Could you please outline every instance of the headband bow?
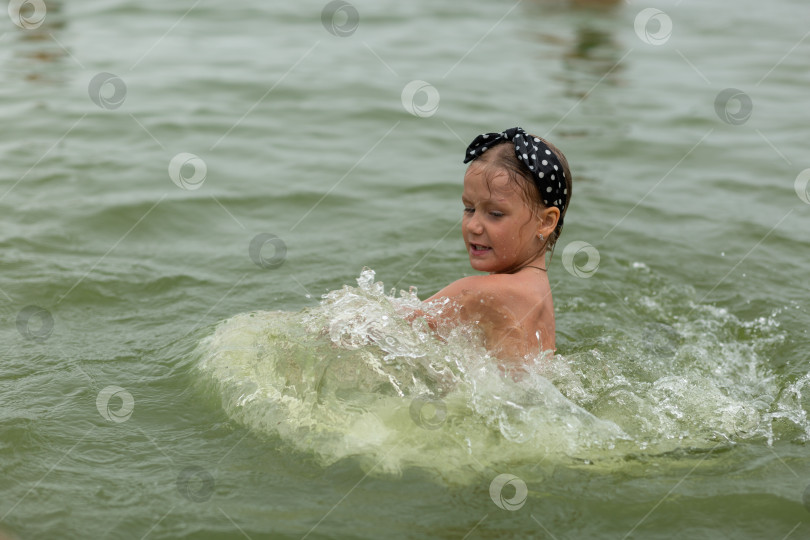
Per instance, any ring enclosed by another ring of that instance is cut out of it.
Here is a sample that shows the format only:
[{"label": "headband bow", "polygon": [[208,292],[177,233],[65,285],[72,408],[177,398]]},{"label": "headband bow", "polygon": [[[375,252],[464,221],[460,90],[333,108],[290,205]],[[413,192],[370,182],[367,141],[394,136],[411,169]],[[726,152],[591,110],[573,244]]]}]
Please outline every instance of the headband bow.
[{"label": "headband bow", "polygon": [[567,190],[564,170],[556,155],[540,139],[529,134],[519,127],[513,127],[501,133],[488,133],[480,135],[474,139],[467,149],[464,164],[477,158],[490,148],[504,141],[514,142],[516,156],[531,172],[535,185],[538,189],[545,205],[557,207],[562,214],[564,210]]}]

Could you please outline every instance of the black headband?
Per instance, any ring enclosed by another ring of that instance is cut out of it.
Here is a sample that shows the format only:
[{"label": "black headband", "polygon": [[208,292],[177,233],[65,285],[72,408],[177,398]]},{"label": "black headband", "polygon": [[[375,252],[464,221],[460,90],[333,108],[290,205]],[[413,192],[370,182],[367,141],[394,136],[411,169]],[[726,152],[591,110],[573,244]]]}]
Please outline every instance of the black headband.
[{"label": "black headband", "polygon": [[564,210],[567,191],[564,169],[554,152],[538,138],[532,136],[519,127],[513,127],[501,133],[488,133],[477,136],[467,149],[464,162],[467,163],[479,157],[488,149],[504,141],[512,141],[515,146],[515,153],[519,161],[527,166],[531,174],[546,207],[553,206],[558,208],[562,214]]}]

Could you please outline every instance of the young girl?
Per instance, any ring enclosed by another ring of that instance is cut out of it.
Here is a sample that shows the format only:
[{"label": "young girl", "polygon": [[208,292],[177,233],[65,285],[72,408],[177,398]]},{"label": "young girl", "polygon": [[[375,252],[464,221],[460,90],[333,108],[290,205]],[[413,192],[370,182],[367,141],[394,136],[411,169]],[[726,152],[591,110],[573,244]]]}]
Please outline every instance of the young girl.
[{"label": "young girl", "polygon": [[483,330],[486,347],[502,360],[519,361],[543,351],[555,350],[555,318],[545,259],[546,251],[551,251],[561,232],[571,193],[571,176],[566,158],[556,147],[516,126],[501,133],[489,133],[478,136],[467,149],[464,163],[471,162],[465,174],[462,198],[464,209],[462,232],[472,268],[489,274],[462,278],[450,284],[428,299],[430,303],[448,306],[432,326],[460,321],[474,322]]}]

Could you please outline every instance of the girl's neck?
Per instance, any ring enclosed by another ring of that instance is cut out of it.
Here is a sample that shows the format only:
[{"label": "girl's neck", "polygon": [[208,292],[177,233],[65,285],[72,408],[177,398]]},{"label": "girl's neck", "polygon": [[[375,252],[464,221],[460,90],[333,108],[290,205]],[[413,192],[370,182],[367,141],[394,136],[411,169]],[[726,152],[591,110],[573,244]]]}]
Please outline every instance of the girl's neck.
[{"label": "girl's neck", "polygon": [[544,253],[532,259],[507,270],[499,272],[494,272],[491,274],[515,274],[527,268],[538,270],[546,272],[547,268],[545,262],[545,255]]}]

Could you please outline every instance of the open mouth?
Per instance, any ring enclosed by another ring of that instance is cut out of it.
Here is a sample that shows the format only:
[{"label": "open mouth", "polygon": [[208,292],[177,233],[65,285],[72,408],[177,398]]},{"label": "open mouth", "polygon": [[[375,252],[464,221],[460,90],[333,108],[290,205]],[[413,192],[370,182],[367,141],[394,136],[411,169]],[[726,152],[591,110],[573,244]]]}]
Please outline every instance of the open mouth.
[{"label": "open mouth", "polygon": [[491,250],[491,247],[486,246],[480,244],[470,243],[470,248],[475,252],[483,252]]}]

